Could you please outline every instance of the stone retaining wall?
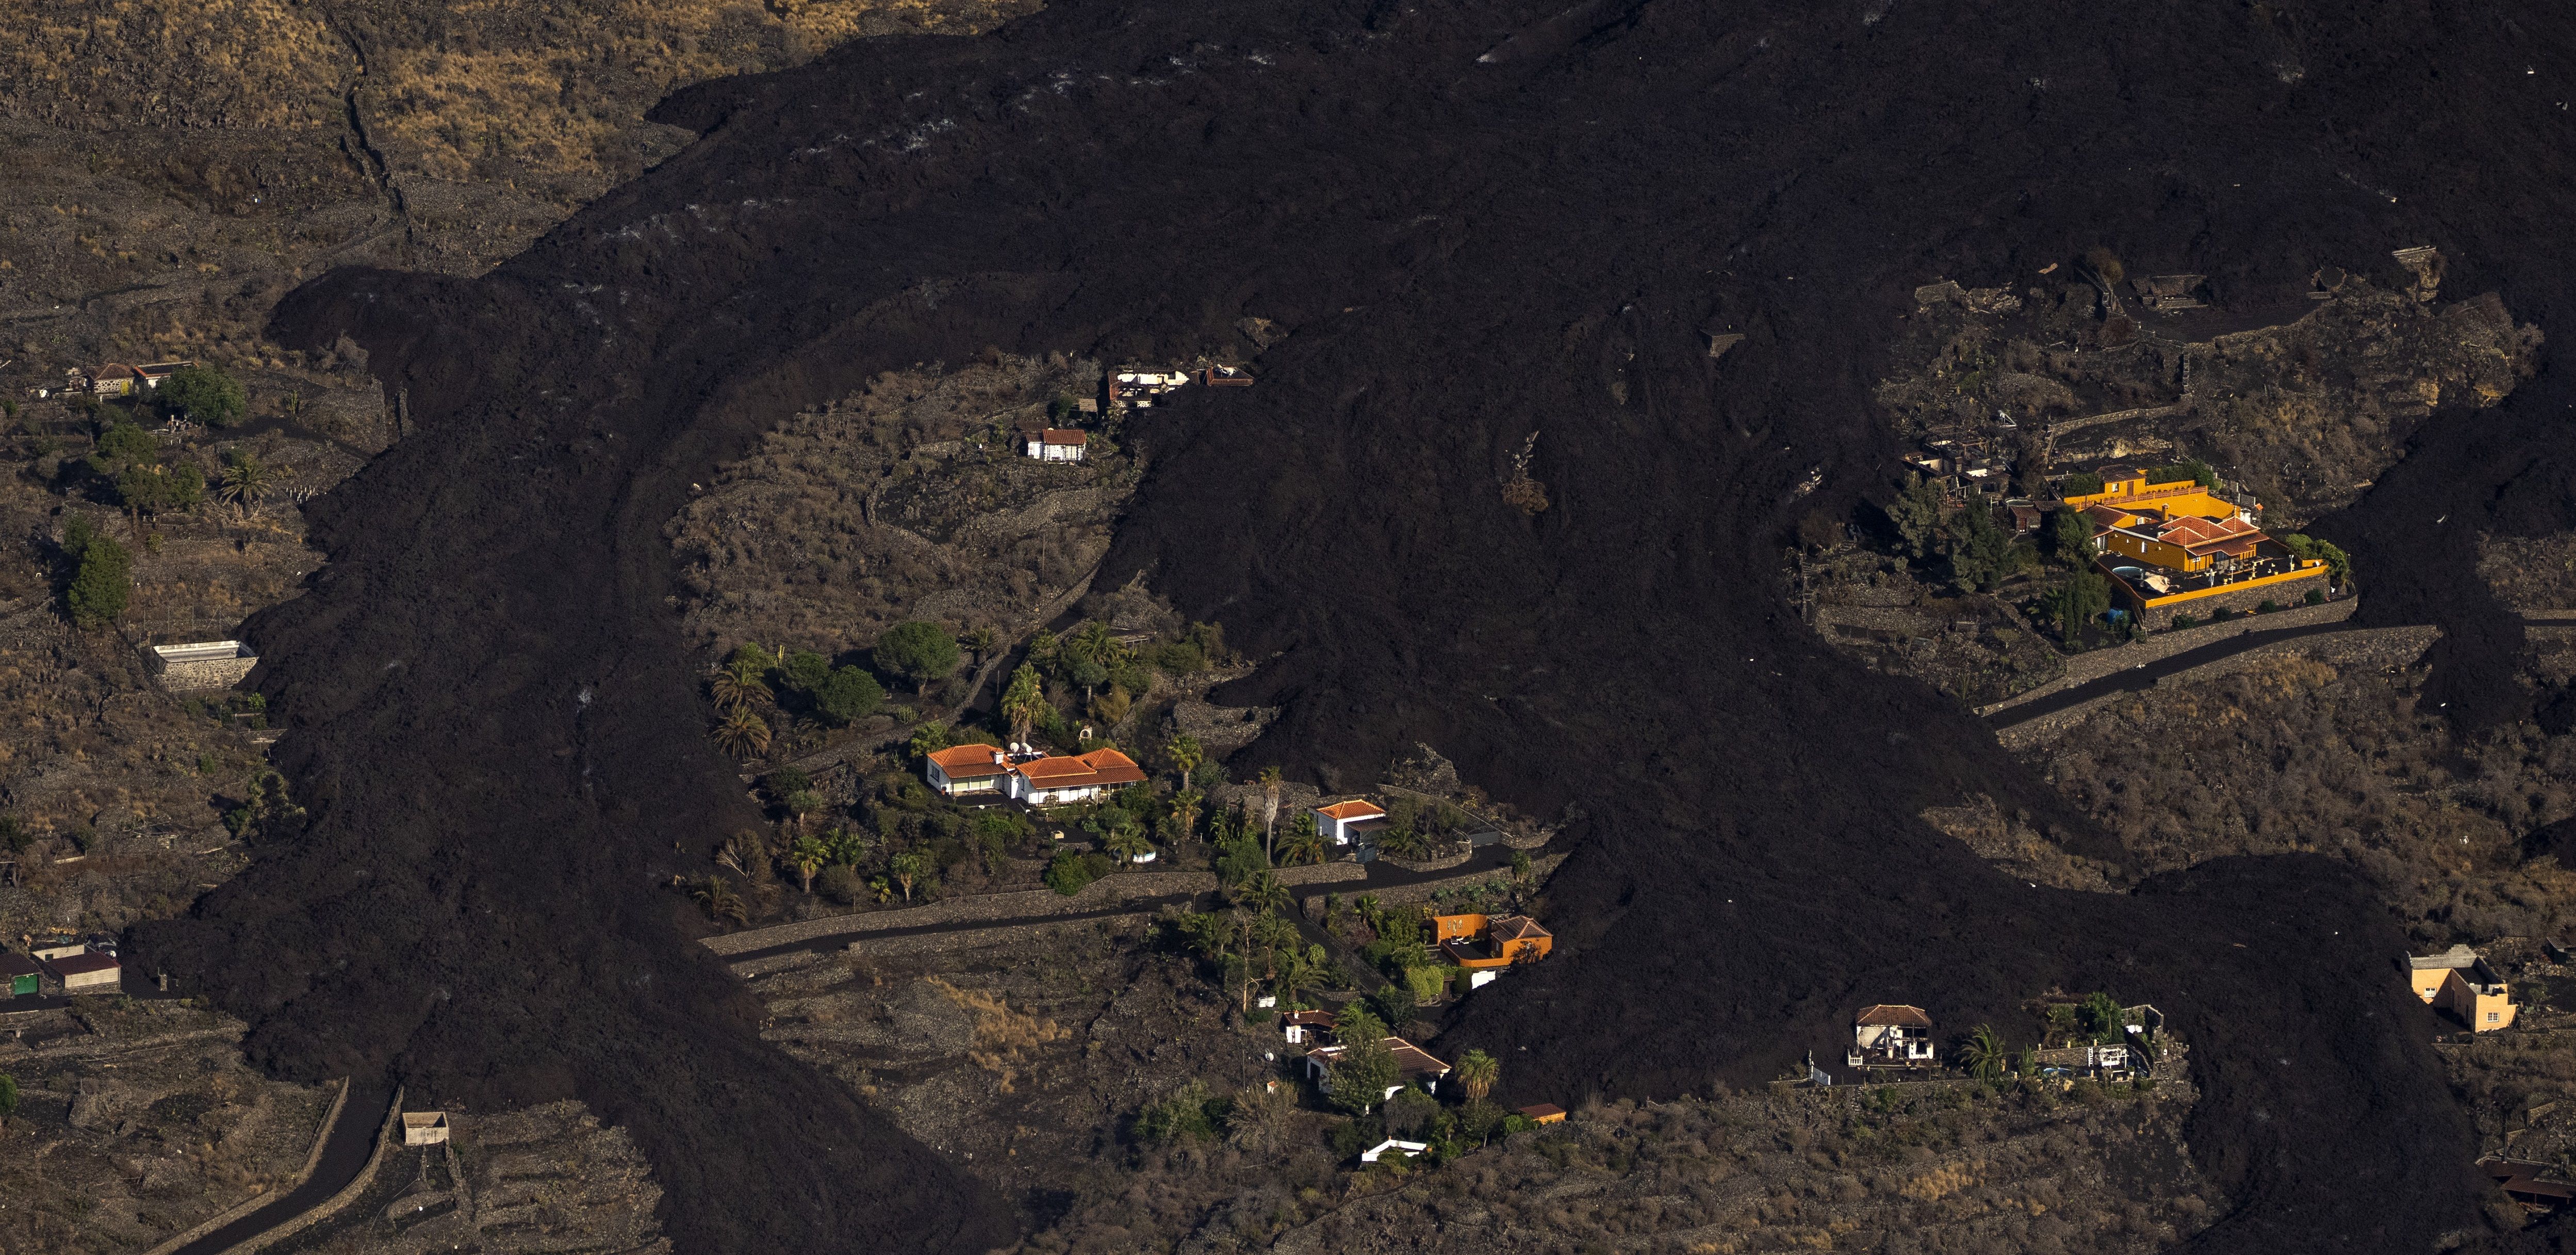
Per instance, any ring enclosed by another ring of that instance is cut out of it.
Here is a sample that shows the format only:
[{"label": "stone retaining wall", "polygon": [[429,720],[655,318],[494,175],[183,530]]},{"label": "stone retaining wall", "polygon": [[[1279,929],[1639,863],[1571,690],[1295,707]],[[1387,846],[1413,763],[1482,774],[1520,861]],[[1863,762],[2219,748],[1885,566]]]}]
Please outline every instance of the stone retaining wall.
[{"label": "stone retaining wall", "polygon": [[2348,619],[2360,605],[2358,598],[2348,598],[2314,606],[2301,606],[2244,620],[2153,634],[2143,641],[2091,651],[2068,658],[2065,672],[2050,682],[1977,710],[1978,715],[1986,716],[2096,680],[2102,677],[2240,635],[2316,625]]},{"label": "stone retaining wall", "polygon": [[317,1169],[330,1135],[342,1113],[353,1085],[353,1078],[344,1078],[336,1095],[321,1121],[306,1160],[298,1172],[278,1185],[263,1189],[233,1206],[154,1246],[145,1255],[170,1255],[200,1238],[300,1188]]},{"label": "stone retaining wall", "polygon": [[[2440,629],[2428,625],[2359,630],[2272,642],[2158,680],[2155,689],[2218,678],[2245,669],[2264,659],[2297,652],[2338,665],[2391,667],[2412,664],[2440,635]],[[2111,701],[2129,693],[2112,692],[2058,712],[1999,730],[1997,739],[2008,751],[2022,751],[2051,741]]]},{"label": "stone retaining wall", "polygon": [[[1509,872],[1503,869],[1488,868],[1473,872],[1410,885],[1364,891],[1386,905],[1427,901],[1446,891],[1483,881],[1509,877]],[[1536,857],[1532,861],[1532,879],[1543,882],[1568,857],[1563,852]],[[1311,894],[1300,899],[1300,910],[1310,919],[1321,919],[1325,894]]]},{"label": "stone retaining wall", "polygon": [[1070,896],[1043,889],[963,897],[916,907],[836,916],[706,938],[702,943],[720,955],[730,955],[834,936],[959,923],[1100,911],[1132,899],[1214,891],[1217,886],[1213,875],[1205,872],[1112,872]]},{"label": "stone retaining wall", "polygon": [[170,663],[162,671],[159,678],[164,688],[172,692],[188,692],[222,690],[234,687],[244,680],[260,661],[255,656],[238,658]]}]

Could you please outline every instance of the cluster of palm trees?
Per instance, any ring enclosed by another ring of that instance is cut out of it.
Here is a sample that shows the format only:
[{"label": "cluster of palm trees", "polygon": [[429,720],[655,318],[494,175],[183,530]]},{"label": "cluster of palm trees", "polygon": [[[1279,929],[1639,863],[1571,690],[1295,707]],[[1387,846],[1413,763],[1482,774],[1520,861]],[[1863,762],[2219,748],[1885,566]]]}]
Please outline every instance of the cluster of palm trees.
[{"label": "cluster of palm trees", "polygon": [[769,667],[746,651],[737,654],[710,679],[710,690],[721,716],[713,734],[718,747],[739,760],[755,759],[767,753],[774,737],[771,729],[756,708],[775,700],[765,678]]}]

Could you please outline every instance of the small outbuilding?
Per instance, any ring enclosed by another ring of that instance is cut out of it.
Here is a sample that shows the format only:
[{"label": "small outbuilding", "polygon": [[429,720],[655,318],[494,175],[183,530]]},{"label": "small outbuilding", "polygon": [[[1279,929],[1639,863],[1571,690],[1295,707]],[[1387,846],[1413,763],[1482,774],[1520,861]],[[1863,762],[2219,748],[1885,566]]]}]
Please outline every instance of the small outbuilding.
[{"label": "small outbuilding", "polygon": [[256,666],[260,656],[246,644],[234,640],[154,646],[147,649],[147,664],[166,690],[173,692],[211,691],[231,688],[242,682]]},{"label": "small outbuilding", "polygon": [[1334,1012],[1326,1010],[1303,1010],[1288,1012],[1280,1017],[1283,1037],[1290,1044],[1304,1044],[1333,1029],[1337,1018]]},{"label": "small outbuilding", "polygon": [[35,995],[40,993],[44,965],[30,956],[11,953],[0,953],[0,998]]},{"label": "small outbuilding", "polygon": [[1536,1104],[1518,1109],[1516,1113],[1535,1124],[1563,1123],[1567,1116],[1565,1109],[1554,1104]]},{"label": "small outbuilding", "polygon": [[121,963],[115,956],[96,952],[84,953],[50,961],[48,965],[60,981],[66,994],[99,993],[116,992],[121,986]]},{"label": "small outbuilding", "polygon": [[1403,1155],[1425,1154],[1429,1148],[1428,1144],[1389,1138],[1362,1152],[1358,1159],[1363,1163],[1376,1163],[1386,1154],[1393,1152]]},{"label": "small outbuilding", "polygon": [[1025,454],[1030,458],[1048,462],[1082,462],[1087,458],[1087,433],[1078,429],[1045,428],[1037,431],[1023,433]]},{"label": "small outbuilding", "polygon": [[403,1145],[418,1146],[443,1144],[449,1141],[451,1126],[445,1114],[439,1111],[407,1112],[402,1114]]},{"label": "small outbuilding", "polygon": [[1329,843],[1340,846],[1374,839],[1374,834],[1388,826],[1387,811],[1381,806],[1363,797],[1317,807],[1314,812],[1319,834]]}]

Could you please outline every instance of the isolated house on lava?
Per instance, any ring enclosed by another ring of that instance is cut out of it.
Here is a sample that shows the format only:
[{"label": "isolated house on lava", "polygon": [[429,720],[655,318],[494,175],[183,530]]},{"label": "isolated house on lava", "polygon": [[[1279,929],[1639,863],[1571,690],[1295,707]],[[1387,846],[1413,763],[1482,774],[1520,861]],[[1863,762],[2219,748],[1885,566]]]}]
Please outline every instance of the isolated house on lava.
[{"label": "isolated house on lava", "polygon": [[1932,1040],[1933,1023],[1927,1012],[1918,1007],[1900,1004],[1877,1004],[1859,1010],[1854,1019],[1854,1043],[1846,1057],[1847,1066],[1920,1068],[1931,1066],[1937,1061],[1937,1050]]},{"label": "isolated house on lava", "polygon": [[2455,945],[2445,952],[2434,956],[2411,957],[2407,960],[2412,989],[2423,1002],[2454,1016],[2477,1032],[2495,1031],[2512,1025],[2518,1013],[2505,980],[2477,952],[2465,945]]}]

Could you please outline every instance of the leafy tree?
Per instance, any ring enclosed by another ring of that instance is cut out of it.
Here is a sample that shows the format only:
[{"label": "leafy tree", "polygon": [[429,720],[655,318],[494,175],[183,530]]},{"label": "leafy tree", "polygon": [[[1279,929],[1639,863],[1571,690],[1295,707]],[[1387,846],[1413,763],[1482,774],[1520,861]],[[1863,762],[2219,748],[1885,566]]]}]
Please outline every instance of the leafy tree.
[{"label": "leafy tree", "polygon": [[65,521],[60,546],[66,557],[77,563],[84,556],[88,547],[97,536],[96,527],[86,515],[73,513]]},{"label": "leafy tree", "polygon": [[1024,662],[1016,671],[1001,700],[1000,710],[1009,722],[1013,744],[1027,744],[1031,727],[1044,721],[1051,712],[1044,697],[1037,667]]},{"label": "leafy tree", "polygon": [[1945,495],[1938,483],[1917,474],[1908,476],[1908,484],[1886,511],[1900,538],[1900,547],[1908,557],[1919,560],[1929,557],[1933,552],[1945,505]]},{"label": "leafy tree", "polygon": [[791,692],[812,695],[818,692],[830,678],[831,670],[828,659],[818,653],[798,649],[787,654],[779,669],[784,687]]},{"label": "leafy tree", "polygon": [[2080,265],[2080,271],[2106,292],[2125,278],[2125,268],[2119,258],[2108,247],[2097,245],[2084,252]]},{"label": "leafy tree", "polygon": [[1998,524],[1992,511],[1981,504],[1971,504],[1953,516],[1942,537],[1941,547],[1950,564],[1952,578],[1962,591],[1990,591],[2018,566],[2013,537]]},{"label": "leafy tree", "polygon": [[2082,511],[2073,509],[2059,509],[2052,514],[2049,535],[2053,554],[2066,564],[2078,566],[2090,561],[2097,554],[2094,521]]},{"label": "leafy tree", "polygon": [[1243,885],[1256,875],[1268,870],[1271,865],[1258,842],[1239,836],[1221,845],[1214,869],[1221,885],[1230,889]]},{"label": "leafy tree", "polygon": [[2076,1024],[2095,1044],[2116,1044],[2125,1037],[2123,1010],[2116,998],[2106,991],[2095,991],[2087,996],[2076,1008]]},{"label": "leafy tree", "polygon": [[915,729],[907,744],[908,751],[914,758],[926,758],[930,753],[951,747],[956,742],[946,724],[938,721],[930,721],[922,724]]},{"label": "leafy tree", "polygon": [[2326,563],[2328,579],[2337,586],[2344,584],[2349,580],[2350,566],[2348,555],[2336,545],[2298,533],[2291,533],[2279,537],[2280,542],[2297,557],[2303,560],[2321,560]]},{"label": "leafy tree", "polygon": [[112,539],[101,536],[88,539],[82,546],[77,570],[65,594],[65,605],[74,625],[92,631],[115,621],[125,613],[130,595],[132,560],[127,550]]},{"label": "leafy tree", "polygon": [[2011,1068],[2010,1051],[2003,1039],[1990,1025],[1978,1024],[1958,1050],[1958,1063],[1979,1079],[1999,1079]]},{"label": "leafy tree", "polygon": [[923,854],[909,852],[893,856],[888,863],[888,872],[900,886],[906,902],[911,901],[915,882],[927,875],[930,870],[930,862]]},{"label": "leafy tree", "polygon": [[821,796],[809,790],[798,790],[790,793],[783,799],[782,805],[796,821],[801,833],[814,815],[820,813],[827,807]]},{"label": "leafy tree", "polygon": [[875,713],[884,702],[885,692],[872,675],[857,666],[842,666],[832,670],[813,694],[816,709],[827,721],[837,724],[847,724]]},{"label": "leafy tree", "polygon": [[929,684],[953,672],[961,662],[960,652],[953,636],[938,624],[910,620],[890,628],[876,642],[871,654],[880,670],[912,680],[920,694],[925,696]]},{"label": "leafy tree", "polygon": [[205,478],[196,466],[185,463],[170,465],[138,462],[127,466],[117,475],[116,486],[121,502],[139,519],[192,509],[203,499]]},{"label": "leafy tree", "polygon": [[2061,486],[2063,497],[2087,496],[2100,493],[2106,488],[2106,483],[2097,475],[2079,472],[2068,475]]},{"label": "leafy tree", "polygon": [[2172,482],[2189,479],[2205,489],[2215,490],[2220,485],[2214,470],[2206,461],[2193,458],[2170,465],[2150,469],[2145,474],[2150,482]]},{"label": "leafy tree", "polygon": [[1418,1001],[1411,987],[1401,980],[1388,982],[1370,996],[1371,1003],[1390,1026],[1402,1026],[1413,1020]]},{"label": "leafy tree", "polygon": [[1111,826],[1102,839],[1104,847],[1108,852],[1117,856],[1125,863],[1132,864],[1153,853],[1154,847],[1141,828],[1132,822]]},{"label": "leafy tree", "polygon": [[1160,1101],[1148,1104],[1140,1110],[1132,1129],[1140,1140],[1157,1145],[1166,1145],[1179,1141],[1211,1140],[1215,1137],[1230,1104],[1227,1099],[1211,1096],[1204,1082],[1193,1079]]},{"label": "leafy tree", "polygon": [[232,427],[242,420],[247,410],[246,392],[240,383],[218,368],[202,365],[182,367],[163,381],[154,392],[163,411],[215,428]]},{"label": "leafy tree", "polygon": [[1480,1049],[1471,1049],[1461,1057],[1452,1075],[1453,1079],[1470,1102],[1483,1102],[1491,1092],[1499,1079],[1499,1061]]},{"label": "leafy tree", "polygon": [[130,422],[117,421],[97,437],[94,451],[87,462],[94,474],[114,478],[133,465],[157,463],[163,450],[159,437]]},{"label": "leafy tree", "polygon": [[1381,1039],[1371,1039],[1351,1044],[1335,1058],[1328,1072],[1328,1086],[1333,1105],[1354,1115],[1365,1114],[1383,1101],[1387,1090],[1399,1082],[1401,1074],[1391,1052]]},{"label": "leafy tree", "polygon": [[1387,1025],[1364,1004],[1354,1003],[1342,1010],[1336,1017],[1335,1037],[1337,1042],[1345,1046],[1378,1041],[1389,1034]]},{"label": "leafy tree", "polygon": [[2080,571],[2063,584],[2040,596],[2037,604],[2042,616],[2056,621],[2065,640],[2075,642],[2082,627],[2110,607],[2110,587],[2107,578],[2090,571]]},{"label": "leafy tree", "polygon": [[723,751],[739,759],[755,758],[766,753],[771,743],[772,733],[767,723],[747,707],[736,706],[719,725],[715,733],[716,742]]}]

